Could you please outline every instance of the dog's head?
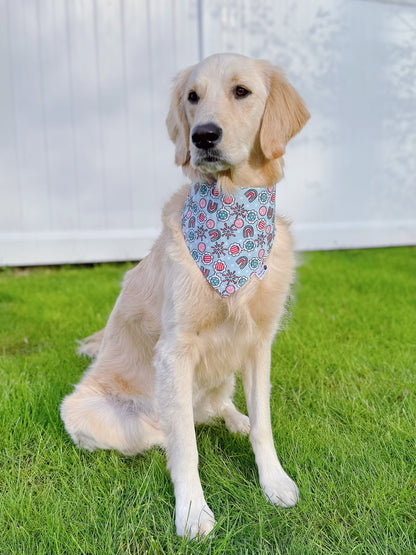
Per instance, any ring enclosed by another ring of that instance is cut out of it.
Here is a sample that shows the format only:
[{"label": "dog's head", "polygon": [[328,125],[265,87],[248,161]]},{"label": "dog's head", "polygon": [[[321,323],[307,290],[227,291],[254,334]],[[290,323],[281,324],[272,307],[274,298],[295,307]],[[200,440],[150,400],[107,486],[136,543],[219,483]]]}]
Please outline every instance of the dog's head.
[{"label": "dog's head", "polygon": [[280,168],[278,161],[284,153],[287,142],[303,127],[309,117],[309,113],[299,95],[287,80],[282,71],[266,62],[232,54],[216,54],[180,73],[174,81],[170,108],[167,119],[167,126],[170,137],[176,146],[175,163],[183,167],[185,173],[192,178],[202,176],[216,179],[222,175],[228,175],[232,181],[236,177],[258,180],[260,174],[267,183],[249,183],[253,185],[271,185],[279,175],[272,168]]}]

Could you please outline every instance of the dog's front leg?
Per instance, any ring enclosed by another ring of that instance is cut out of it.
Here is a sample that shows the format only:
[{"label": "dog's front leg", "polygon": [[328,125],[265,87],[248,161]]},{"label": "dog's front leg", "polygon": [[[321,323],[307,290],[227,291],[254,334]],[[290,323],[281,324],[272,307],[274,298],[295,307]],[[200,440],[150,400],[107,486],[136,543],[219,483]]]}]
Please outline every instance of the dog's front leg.
[{"label": "dog's front leg", "polygon": [[156,393],[159,405],[161,421],[165,437],[165,444],[168,465],[173,483],[176,503],[176,528],[178,535],[192,538],[206,535],[213,529],[215,522],[213,514],[205,500],[198,472],[198,456],[194,423],[192,397],[193,376],[196,360],[194,348],[178,344],[177,338],[162,336],[157,345],[155,361],[157,389]]},{"label": "dog's front leg", "polygon": [[250,439],[258,467],[260,483],[267,498],[273,503],[285,507],[294,506],[299,498],[299,492],[297,486],[284,471],[278,459],[274,445],[272,432],[270,412],[270,378],[271,344],[264,344],[258,347],[254,355],[247,365],[243,378],[246,398],[251,427]]}]

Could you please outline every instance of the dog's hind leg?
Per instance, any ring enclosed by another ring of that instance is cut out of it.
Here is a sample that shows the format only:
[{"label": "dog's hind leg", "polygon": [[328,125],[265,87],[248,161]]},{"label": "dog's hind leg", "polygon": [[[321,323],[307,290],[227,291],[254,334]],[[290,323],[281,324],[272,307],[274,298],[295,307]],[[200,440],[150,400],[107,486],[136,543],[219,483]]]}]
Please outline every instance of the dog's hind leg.
[{"label": "dog's hind leg", "polygon": [[74,392],[63,400],[61,407],[61,416],[67,431],[76,445],[91,451],[97,448],[102,449],[114,449],[126,455],[133,455],[143,451],[154,445],[163,445],[164,441],[163,433],[159,425],[158,418],[151,405],[150,400],[144,397],[138,397],[130,399],[119,399],[98,391],[92,387],[81,383],[76,388]]},{"label": "dog's hind leg", "polygon": [[241,413],[235,406],[232,399],[234,391],[235,381],[234,375],[232,374],[224,380],[221,385],[207,391],[201,392],[194,408],[194,419],[197,424],[208,422],[213,418],[217,416],[224,419],[226,426],[231,433],[239,433],[246,436],[250,431],[250,424],[248,416]]},{"label": "dog's hind leg", "polygon": [[66,429],[76,444],[89,450],[97,448],[106,449],[115,449],[124,454],[136,454],[156,444],[163,444],[163,434],[159,425],[158,410],[154,395],[154,370],[152,364],[153,348],[158,336],[157,322],[146,316],[143,307],[137,306],[131,302],[132,293],[125,284],[105,328],[85,340],[80,351],[95,358],[72,394],[65,398],[61,407],[61,414]]},{"label": "dog's hind leg", "polygon": [[237,409],[231,400],[230,403],[224,406],[220,415],[224,419],[227,429],[232,433],[238,433],[242,435],[247,435],[250,431],[250,424],[249,417],[243,414]]}]

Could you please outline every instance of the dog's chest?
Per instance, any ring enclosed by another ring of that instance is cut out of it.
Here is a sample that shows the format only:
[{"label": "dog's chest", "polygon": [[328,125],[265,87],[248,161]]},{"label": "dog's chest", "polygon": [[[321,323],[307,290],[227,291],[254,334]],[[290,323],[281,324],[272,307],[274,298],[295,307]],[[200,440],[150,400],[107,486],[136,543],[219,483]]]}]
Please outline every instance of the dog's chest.
[{"label": "dog's chest", "polygon": [[196,367],[195,377],[198,383],[205,386],[214,387],[223,381],[228,375],[243,370],[248,358],[252,356],[257,342],[258,330],[251,325],[236,322],[231,319],[227,319],[222,323],[210,328],[206,328],[200,331],[197,336],[197,340],[199,355],[199,361]]}]

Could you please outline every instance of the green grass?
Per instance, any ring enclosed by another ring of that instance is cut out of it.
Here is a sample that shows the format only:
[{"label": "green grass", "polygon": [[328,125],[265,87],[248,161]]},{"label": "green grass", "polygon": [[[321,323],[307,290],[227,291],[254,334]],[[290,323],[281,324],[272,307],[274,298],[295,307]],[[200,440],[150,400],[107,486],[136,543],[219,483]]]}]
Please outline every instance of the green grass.
[{"label": "green grass", "polygon": [[[415,252],[412,248],[310,253],[299,268],[295,302],[273,349],[272,389],[272,416],[276,448],[286,470],[297,482],[302,496],[297,508],[286,510],[271,506],[262,496],[249,439],[230,435],[221,423],[197,429],[200,458],[200,474],[206,497],[218,520],[215,538],[189,544],[176,537],[174,529],[174,497],[163,451],[155,449],[137,457],[124,457],[115,452],[83,452],[73,446],[59,418],[59,405],[88,364],[75,354],[75,341],[103,326],[117,296],[122,275],[130,265],[103,265],[2,271],[0,279],[0,553],[33,554],[216,553],[361,554],[412,554],[416,553],[415,346],[416,325]],[[244,409],[243,391],[239,382],[236,394],[237,404]]]}]

